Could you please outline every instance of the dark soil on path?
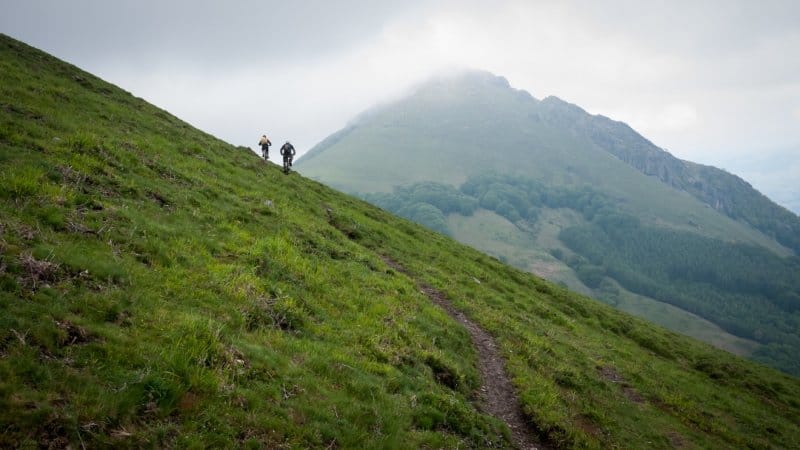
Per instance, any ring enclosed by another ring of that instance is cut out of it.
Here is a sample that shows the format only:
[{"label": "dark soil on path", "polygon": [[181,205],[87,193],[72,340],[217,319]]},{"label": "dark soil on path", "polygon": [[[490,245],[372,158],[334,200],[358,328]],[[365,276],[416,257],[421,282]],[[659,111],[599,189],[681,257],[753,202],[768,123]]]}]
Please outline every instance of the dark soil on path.
[{"label": "dark soil on path", "polygon": [[[481,377],[480,408],[485,412],[506,423],[512,434],[512,441],[517,448],[525,450],[550,448],[539,442],[533,426],[524,415],[517,395],[507,375],[505,368],[505,363],[492,336],[452,305],[444,294],[431,287],[417,281],[422,292],[443,309],[454,319],[467,329],[474,347],[478,354],[478,364]],[[413,276],[395,261],[385,257],[385,262],[392,268],[413,278]]]}]

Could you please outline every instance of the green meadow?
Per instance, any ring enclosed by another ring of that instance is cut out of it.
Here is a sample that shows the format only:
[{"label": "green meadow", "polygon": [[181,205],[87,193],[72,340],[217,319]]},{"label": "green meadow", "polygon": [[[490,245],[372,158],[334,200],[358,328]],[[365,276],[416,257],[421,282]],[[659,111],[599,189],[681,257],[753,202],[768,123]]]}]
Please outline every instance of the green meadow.
[{"label": "green meadow", "polygon": [[[481,383],[468,333],[419,290],[420,282],[432,286],[495,338],[532,429],[552,448],[794,448],[800,440],[800,380],[653,325],[503,263],[476,250],[293,173],[287,176],[246,148],[231,146],[114,86],[13,39],[0,36],[0,448],[510,448],[509,429],[476,406]],[[389,268],[383,257],[399,262],[409,274]]]}]

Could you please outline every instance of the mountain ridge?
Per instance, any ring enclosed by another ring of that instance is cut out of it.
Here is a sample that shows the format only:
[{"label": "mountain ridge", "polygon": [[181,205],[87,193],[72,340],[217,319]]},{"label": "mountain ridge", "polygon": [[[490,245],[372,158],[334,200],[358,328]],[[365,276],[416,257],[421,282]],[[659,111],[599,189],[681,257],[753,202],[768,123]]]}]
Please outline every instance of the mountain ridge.
[{"label": "mountain ridge", "polygon": [[[779,205],[753,188],[751,184],[736,175],[715,167],[676,158],[667,151],[657,146],[625,123],[600,114],[592,115],[579,106],[552,95],[539,100],[525,90],[513,88],[506,78],[481,70],[469,70],[453,77],[459,81],[486,83],[512,90],[523,97],[548,108],[548,112],[559,110],[566,112],[559,117],[550,115],[549,119],[566,119],[575,125],[588,123],[594,127],[587,136],[599,147],[648,176],[654,176],[669,186],[689,193],[697,199],[736,220],[741,220],[771,235],[796,253],[800,253],[800,217]],[[297,161],[301,164],[307,162],[334,144],[345,135],[358,127],[359,122],[367,119],[374,111],[364,116],[360,115],[340,131],[336,132],[316,145]],[[748,197],[748,204],[766,204],[761,214],[776,214],[789,225],[783,227],[773,223],[763,224],[746,212],[727,192],[736,188],[737,197]],[[420,84],[410,95],[423,90],[434,88],[449,79],[445,76],[440,76],[427,83]],[[607,139],[608,135],[615,135],[627,142],[625,147]],[[377,106],[376,111],[384,106]],[[607,133],[610,128],[614,133]]]},{"label": "mountain ridge", "polygon": [[[628,125],[601,115],[590,115],[576,105],[576,109],[569,109],[577,130],[580,122],[590,122],[589,136],[595,144],[648,176],[654,176],[666,184],[680,190],[685,191],[715,209],[736,220],[741,220],[769,235],[793,250],[796,254],[800,254],[800,217],[765,196],[740,177],[715,167],[678,159],[639,134]],[[763,223],[758,218],[767,216],[777,216],[777,220]],[[568,103],[555,97],[547,97],[554,99],[550,103]],[[609,140],[609,136],[618,137],[617,141]],[[755,213],[751,212],[754,207],[760,209]],[[743,201],[747,206],[740,205]]]},{"label": "mountain ridge", "polygon": [[[636,170],[682,193],[687,193],[702,203],[747,226],[752,227],[795,253],[800,243],[800,217],[771,201],[739,177],[716,168],[678,159],[639,134],[628,125],[601,115],[591,115],[578,106],[553,96],[538,100],[525,91],[512,88],[506,79],[484,71],[467,71],[457,76],[435,78],[429,83],[418,86],[406,99],[423,98],[421,105],[405,106],[405,99],[370,108],[368,115],[359,115],[345,127],[324,139],[298,160],[298,167],[315,176],[313,162],[327,150],[349,136],[362,130],[362,125],[393,108],[426,108],[461,88],[460,98],[445,98],[454,103],[450,110],[459,110],[457,105],[474,97],[479,104],[485,104],[494,113],[488,95],[504,95],[507,99],[521,99],[526,105],[512,112],[504,111],[497,115],[511,121],[528,120],[527,125],[543,122],[560,125],[568,131],[574,146],[598,149]],[[382,124],[387,128],[407,128],[414,132],[428,132],[444,145],[449,141],[470,153],[464,155],[464,159],[476,159],[480,165],[504,164],[506,149],[491,149],[497,154],[488,157],[485,150],[476,147],[492,147],[492,141],[480,140],[487,129],[464,129],[464,134],[477,133],[477,139],[471,142],[458,135],[438,136],[432,127],[447,127],[448,123],[435,123],[447,114],[437,111],[426,111],[434,117],[430,123],[420,124],[423,128],[415,130],[403,122]],[[533,151],[530,163],[536,169],[536,158],[543,154],[535,149],[552,147],[546,130],[538,129],[537,141],[529,144],[523,141],[513,142],[513,146],[526,146]],[[390,143],[413,158],[420,158],[424,151],[437,159],[437,150],[433,148],[419,150],[410,142]],[[356,183],[350,186],[340,173],[335,180],[330,178],[325,181],[349,192],[369,192],[369,188]],[[388,191],[392,185],[424,180],[417,176],[406,179],[396,176],[397,183],[385,182],[371,190]],[[586,170],[576,174],[591,183],[595,182],[595,170]],[[449,167],[439,172],[446,177],[459,170]],[[465,179],[463,175],[448,181],[456,186]],[[478,86],[499,88],[480,94]],[[363,177],[359,170],[355,170],[347,176]],[[371,158],[370,152],[362,151],[360,158]],[[360,167],[368,167],[359,161],[350,161]],[[566,166],[567,171],[572,171],[576,166],[572,164]],[[407,116],[409,111],[402,110],[399,117]],[[506,168],[515,169],[514,163],[506,164]],[[748,207],[759,211],[755,213],[746,212]],[[489,129],[495,124],[487,123],[482,126]],[[448,86],[448,80],[454,80],[455,84]],[[366,164],[376,165],[375,160]]]},{"label": "mountain ridge", "polygon": [[[680,160],[657,147],[626,124],[590,114],[578,106],[552,96],[540,101],[509,87],[505,79],[481,72],[432,81],[404,98],[376,109],[313,149],[310,158],[300,158],[297,167],[304,174],[347,192],[356,193],[379,206],[450,235],[450,223],[459,223],[459,236],[522,269],[543,268],[560,282],[613,304],[637,298],[667,303],[707,319],[738,337],[764,343],[753,356],[793,372],[799,370],[790,354],[800,351],[800,341],[793,324],[800,322],[793,309],[800,293],[795,245],[800,237],[800,219],[766,198],[741,179],[720,170]],[[508,246],[508,237],[486,228],[481,241],[476,230],[504,219],[517,228],[516,245]],[[652,252],[648,256],[631,248],[614,229],[624,227]],[[761,267],[743,271],[754,257],[774,270],[774,277],[761,273]],[[645,238],[672,243],[672,248],[652,248]],[[654,310],[641,307],[643,316],[665,324]],[[735,271],[747,293],[742,294],[729,278]],[[702,261],[695,269],[707,277],[692,275],[683,268]],[[676,331],[698,329],[672,319]],[[783,330],[767,339],[762,328]],[[492,212],[495,220],[484,214],[470,220],[474,211]],[[692,254],[692,246],[707,249],[704,255]],[[791,342],[789,354],[780,346]],[[790,313],[788,320],[783,319],[783,309]],[[565,209],[578,213],[564,216]]]}]

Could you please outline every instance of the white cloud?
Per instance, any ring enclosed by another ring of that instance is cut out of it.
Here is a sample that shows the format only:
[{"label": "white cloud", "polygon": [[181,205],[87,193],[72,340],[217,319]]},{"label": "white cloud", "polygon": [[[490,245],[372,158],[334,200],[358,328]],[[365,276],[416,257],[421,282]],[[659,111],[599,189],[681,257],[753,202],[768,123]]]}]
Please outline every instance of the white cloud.
[{"label": "white cloud", "polygon": [[699,124],[699,116],[697,111],[692,105],[684,103],[672,103],[665,106],[659,110],[641,113],[641,118],[631,120],[632,124],[646,134],[650,132],[675,132],[684,131]]},{"label": "white cloud", "polygon": [[800,145],[796,146],[775,151],[754,152],[730,158],[726,169],[730,169],[751,183],[758,190],[777,202],[800,215],[800,186],[797,182],[800,177]]}]

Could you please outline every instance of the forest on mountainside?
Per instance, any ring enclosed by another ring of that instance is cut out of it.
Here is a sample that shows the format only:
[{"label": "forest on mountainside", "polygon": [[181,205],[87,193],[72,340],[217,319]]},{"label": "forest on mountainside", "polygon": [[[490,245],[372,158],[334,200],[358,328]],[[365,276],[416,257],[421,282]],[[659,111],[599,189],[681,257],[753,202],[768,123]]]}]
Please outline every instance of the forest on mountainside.
[{"label": "forest on mountainside", "polygon": [[696,174],[695,178],[703,181],[697,181],[687,190],[696,197],[716,207],[731,218],[745,222],[800,254],[800,217],[787,209],[772,202],[759,192],[752,188],[750,184],[738,177],[715,167],[686,162],[687,166]]},{"label": "forest on mountainside", "polygon": [[696,233],[646,224],[625,210],[621,201],[587,187],[548,187],[535,180],[521,176],[486,174],[470,178],[458,188],[433,182],[425,182],[396,188],[392,193],[366,194],[365,199],[383,208],[445,234],[450,234],[445,217],[452,213],[469,216],[478,208],[493,211],[526,231],[535,228],[542,208],[567,208],[578,212],[587,220],[587,225],[566,227],[559,235],[559,241],[576,254],[567,256],[558,248],[551,253],[572,268],[583,283],[593,289],[614,290],[608,279],[613,279],[629,291],[671,304],[710,320],[731,333],[763,344],[752,358],[794,374],[800,374],[800,265],[799,257],[782,258],[766,249],[748,244],[724,241]]}]

